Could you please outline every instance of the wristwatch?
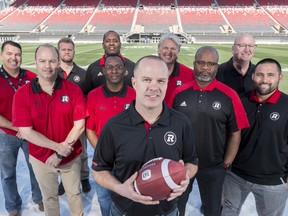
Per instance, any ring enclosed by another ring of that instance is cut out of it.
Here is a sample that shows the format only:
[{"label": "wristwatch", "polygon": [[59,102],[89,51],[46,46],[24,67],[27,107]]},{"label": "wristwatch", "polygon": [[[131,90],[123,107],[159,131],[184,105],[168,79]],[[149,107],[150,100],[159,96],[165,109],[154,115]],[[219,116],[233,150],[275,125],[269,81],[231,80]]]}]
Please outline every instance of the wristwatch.
[{"label": "wristwatch", "polygon": [[226,171],[230,171],[232,168],[232,164],[228,164],[224,163],[223,166]]}]

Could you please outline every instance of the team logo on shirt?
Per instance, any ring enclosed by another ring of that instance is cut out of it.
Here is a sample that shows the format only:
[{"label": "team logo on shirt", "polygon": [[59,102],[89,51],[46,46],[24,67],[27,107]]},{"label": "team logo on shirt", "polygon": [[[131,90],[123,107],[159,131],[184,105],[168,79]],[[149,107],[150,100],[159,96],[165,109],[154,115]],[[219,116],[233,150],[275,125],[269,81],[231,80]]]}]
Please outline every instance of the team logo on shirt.
[{"label": "team logo on shirt", "polygon": [[61,96],[61,102],[64,103],[68,103],[70,99],[69,96]]},{"label": "team logo on shirt", "polygon": [[99,76],[103,76],[103,74],[104,73],[100,72],[96,75]]},{"label": "team logo on shirt", "polygon": [[74,82],[79,82],[80,81],[80,77],[77,75],[76,74],[73,78]]},{"label": "team logo on shirt", "polygon": [[29,80],[26,80],[24,81],[26,85],[28,83],[31,81]]},{"label": "team logo on shirt", "polygon": [[130,106],[130,104],[125,104],[124,107],[125,110],[129,108]]},{"label": "team logo on shirt", "polygon": [[220,110],[221,108],[221,103],[217,101],[216,101],[212,104],[212,108],[215,110]]},{"label": "team logo on shirt", "polygon": [[277,121],[280,117],[280,114],[277,112],[272,112],[270,115],[270,119],[273,121]]},{"label": "team logo on shirt", "polygon": [[177,139],[176,134],[174,132],[168,131],[164,136],[164,140],[166,144],[170,145],[174,145],[176,143]]},{"label": "team logo on shirt", "polygon": [[177,80],[176,82],[176,86],[181,86],[182,85],[182,81],[181,80]]}]

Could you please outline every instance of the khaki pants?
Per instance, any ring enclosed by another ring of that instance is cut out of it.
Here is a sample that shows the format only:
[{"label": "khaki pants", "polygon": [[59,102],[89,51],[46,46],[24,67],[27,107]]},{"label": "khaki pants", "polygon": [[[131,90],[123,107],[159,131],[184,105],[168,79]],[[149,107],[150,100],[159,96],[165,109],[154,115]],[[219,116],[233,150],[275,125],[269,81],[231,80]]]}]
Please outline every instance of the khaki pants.
[{"label": "khaki pants", "polygon": [[67,164],[63,166],[54,168],[43,163],[30,155],[29,158],[30,162],[32,165],[35,175],[40,187],[43,196],[43,200],[45,212],[46,216],[56,216],[60,215],[59,199],[58,194],[58,175],[61,175],[63,185],[65,189],[67,196],[68,204],[70,211],[70,216],[79,216],[83,215],[83,210],[82,197],[80,187],[80,173],[81,161],[79,156],[75,159]]}]

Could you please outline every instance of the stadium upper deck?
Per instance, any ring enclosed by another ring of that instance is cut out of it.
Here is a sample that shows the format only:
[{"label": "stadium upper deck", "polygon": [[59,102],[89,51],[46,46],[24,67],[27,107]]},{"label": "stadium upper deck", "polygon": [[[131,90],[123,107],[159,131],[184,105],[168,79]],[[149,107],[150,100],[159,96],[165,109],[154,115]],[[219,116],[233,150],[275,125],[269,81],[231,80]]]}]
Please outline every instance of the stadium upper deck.
[{"label": "stadium upper deck", "polygon": [[114,29],[122,34],[130,34],[161,33],[167,30],[177,34],[212,33],[238,33],[245,32],[268,33],[288,33],[288,4],[286,0],[244,0],[240,2],[235,0],[129,0],[118,1],[114,0],[86,0],[82,1],[74,0],[52,0],[48,1],[40,0],[18,0],[16,1],[11,1],[0,12],[0,29],[2,33],[20,32],[31,33],[58,33],[60,32],[69,34],[102,33],[110,29]]}]

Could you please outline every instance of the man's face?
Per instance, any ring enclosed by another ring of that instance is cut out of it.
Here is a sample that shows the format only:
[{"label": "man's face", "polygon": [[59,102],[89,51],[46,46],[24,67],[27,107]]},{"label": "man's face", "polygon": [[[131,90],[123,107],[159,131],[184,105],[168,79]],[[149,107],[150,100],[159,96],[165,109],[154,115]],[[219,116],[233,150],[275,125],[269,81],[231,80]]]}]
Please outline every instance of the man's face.
[{"label": "man's face", "polygon": [[19,70],[20,67],[22,63],[22,54],[19,48],[16,47],[9,44],[6,44],[0,56],[3,63],[3,65],[4,69],[8,72],[10,71],[14,71]]},{"label": "man's face", "polygon": [[205,50],[204,50],[196,56],[196,58],[193,64],[194,64],[194,69],[195,77],[198,81],[202,82],[206,82],[208,83],[212,81],[216,75],[218,67],[217,55],[216,57],[215,54],[212,50],[207,49]]},{"label": "man's face", "polygon": [[37,52],[36,57],[35,63],[38,71],[39,79],[42,79],[48,81],[53,81],[56,79],[57,75],[57,68],[59,67],[60,63],[56,50],[54,48],[44,47],[40,47]]},{"label": "man's face", "polygon": [[115,85],[118,84],[122,84],[126,72],[123,61],[117,56],[111,56],[113,57],[109,57],[105,62],[104,73],[106,77],[106,81],[107,85],[111,84]]},{"label": "man's face", "polygon": [[168,79],[168,70],[167,66],[163,63],[155,60],[147,59],[143,59],[137,71],[132,79],[132,84],[136,92],[136,103],[143,109],[151,109],[158,108],[162,107],[162,102],[165,96],[167,87]]},{"label": "man's face", "polygon": [[61,61],[68,63],[74,62],[73,61],[75,53],[73,46],[73,44],[69,43],[60,43],[59,46],[59,53]]},{"label": "man's face", "polygon": [[161,59],[168,65],[169,64],[174,64],[176,62],[179,49],[175,43],[171,39],[167,39],[163,41],[163,42],[160,46],[158,50],[158,54]]},{"label": "man's face", "polygon": [[256,47],[254,38],[253,37],[249,35],[244,35],[246,36],[239,37],[239,38],[235,40],[233,47],[232,45],[232,50],[233,58],[238,62],[250,62],[253,56],[254,56],[254,52]]},{"label": "man's face", "polygon": [[115,55],[119,55],[120,53],[121,46],[121,42],[119,40],[117,35],[113,32],[109,32],[106,36],[102,44],[104,51],[106,56]]},{"label": "man's face", "polygon": [[254,87],[257,93],[261,95],[268,95],[272,93],[278,88],[280,80],[282,80],[282,74],[281,74],[277,71],[277,67],[275,64],[271,63],[265,63],[258,65],[255,71],[252,75],[252,79],[254,82]]}]

